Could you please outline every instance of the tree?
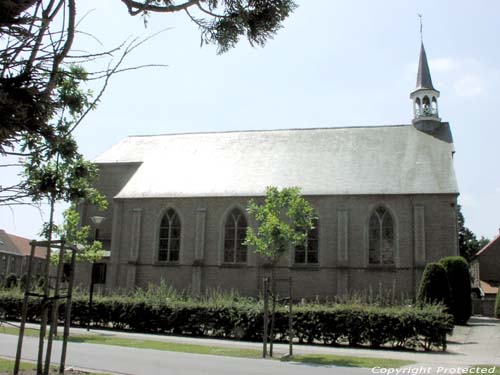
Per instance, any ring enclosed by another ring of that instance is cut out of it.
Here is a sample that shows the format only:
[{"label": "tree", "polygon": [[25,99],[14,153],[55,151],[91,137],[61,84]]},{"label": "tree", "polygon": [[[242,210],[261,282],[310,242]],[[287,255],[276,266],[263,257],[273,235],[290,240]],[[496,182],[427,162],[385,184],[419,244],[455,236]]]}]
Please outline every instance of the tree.
[{"label": "tree", "polygon": [[446,311],[451,313],[452,309],[452,298],[451,291],[446,271],[440,263],[428,263],[425,268],[420,284],[417,298],[417,302],[420,304],[432,303],[431,304],[437,303],[444,304]]},{"label": "tree", "polygon": [[[56,111],[61,108],[60,98],[54,94],[64,73],[63,66],[76,61],[82,63],[93,57],[107,55],[112,51],[103,52],[93,55],[75,53],[71,55],[72,47],[77,25],[77,0],[1,0],[0,5],[0,54],[2,61],[0,72],[0,153],[5,153],[27,135],[43,137],[49,147],[57,141],[55,131],[48,123]],[[219,53],[223,53],[234,47],[241,37],[245,36],[252,45],[264,45],[267,40],[273,37],[296,6],[292,0],[188,0],[178,5],[172,0],[121,0],[131,16],[141,15],[146,19],[150,13],[169,13],[184,12],[200,29],[202,42],[216,45]]]},{"label": "tree", "polygon": [[250,226],[247,231],[246,238],[244,244],[253,247],[255,252],[265,257],[269,262],[273,269],[276,264],[284,253],[288,250],[290,246],[294,246],[304,243],[307,237],[307,231],[313,228],[313,224],[315,217],[314,211],[312,207],[304,198],[300,196],[300,189],[295,187],[279,189],[275,187],[267,187],[263,205],[259,205],[253,199],[249,202],[247,210],[250,216],[254,218],[258,224],[258,228],[255,232]]},{"label": "tree", "polygon": [[[273,336],[276,304],[277,300],[276,287],[275,267],[282,256],[290,247],[302,244],[306,241],[308,231],[313,228],[315,216],[312,206],[301,196],[299,187],[284,188],[280,190],[275,187],[267,187],[264,203],[260,205],[253,200],[249,202],[247,210],[249,214],[258,224],[258,228],[256,232],[248,226],[244,245],[253,247],[256,253],[261,255],[267,259],[271,268],[272,317],[269,335],[270,339],[270,355],[273,356]],[[267,300],[268,292],[267,287],[264,291],[264,328],[265,356],[267,349],[267,327],[268,321]]]},{"label": "tree", "polygon": [[463,257],[457,256],[451,256],[441,259],[440,261],[446,272],[449,282],[451,290],[453,303],[453,312],[455,324],[465,325],[472,314],[472,311],[471,278],[467,261]]},{"label": "tree", "polygon": [[463,257],[469,262],[471,261],[477,252],[489,243],[489,240],[483,236],[478,240],[475,234],[469,229],[465,225],[465,220],[464,216],[461,211],[461,207],[462,206],[458,205],[457,216],[458,214],[459,240],[459,254]]}]

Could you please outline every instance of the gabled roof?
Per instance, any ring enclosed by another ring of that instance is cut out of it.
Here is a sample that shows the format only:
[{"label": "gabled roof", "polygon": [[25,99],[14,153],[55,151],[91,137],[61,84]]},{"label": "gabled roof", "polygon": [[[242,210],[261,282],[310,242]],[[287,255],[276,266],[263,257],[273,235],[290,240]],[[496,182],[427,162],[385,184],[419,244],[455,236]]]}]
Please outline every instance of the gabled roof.
[{"label": "gabled roof", "polygon": [[[0,229],[0,251],[10,252],[15,255],[26,256],[30,256],[31,250],[30,239],[14,235],[6,232]],[[40,258],[46,258],[46,248],[36,246],[35,251],[35,257]]]},{"label": "gabled roof", "polygon": [[150,136],[134,136],[126,138],[98,157],[94,162],[108,165],[137,162],[139,167],[115,198],[226,196],[263,196],[267,186],[287,187],[298,186],[304,195],[387,194],[457,194],[458,190],[452,161],[453,145],[448,123],[442,123],[439,131],[433,135],[422,132],[410,125],[256,131],[178,134]]},{"label": "gabled roof", "polygon": [[422,42],[420,51],[418,71],[417,75],[416,90],[423,89],[428,89],[432,90],[437,91],[433,86],[432,81],[425,50],[423,43]]},{"label": "gabled roof", "polygon": [[[498,244],[500,250],[500,232],[494,239],[487,244],[475,254],[476,257],[493,248]],[[500,253],[499,254],[500,256]]]},{"label": "gabled roof", "polygon": [[23,256],[22,251],[18,250],[14,243],[11,240],[9,234],[5,232],[6,231],[0,229],[0,252],[18,256]]}]

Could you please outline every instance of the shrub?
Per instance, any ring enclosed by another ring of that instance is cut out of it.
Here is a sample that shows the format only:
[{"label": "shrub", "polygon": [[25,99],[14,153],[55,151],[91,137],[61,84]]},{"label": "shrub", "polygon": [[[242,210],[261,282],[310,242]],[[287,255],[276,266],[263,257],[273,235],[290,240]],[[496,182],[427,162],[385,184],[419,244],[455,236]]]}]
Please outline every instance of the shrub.
[{"label": "shrub", "polygon": [[7,289],[11,289],[17,286],[18,282],[18,279],[16,274],[12,273],[8,275],[5,280],[5,286]]},{"label": "shrub", "polygon": [[472,313],[471,279],[468,264],[465,258],[458,256],[444,257],[440,262],[445,269],[450,285],[453,303],[453,308],[452,312],[454,317],[455,324],[463,325],[466,324]]},{"label": "shrub", "polygon": [[[453,317],[443,311],[442,307],[437,305],[386,307],[355,304],[316,304],[294,307],[294,327],[295,335],[300,341],[340,345],[380,347],[387,346],[412,349],[419,348],[430,350],[437,348],[446,349],[446,334],[451,333]],[[235,300],[225,299],[215,300],[191,299],[152,301],[137,300],[129,296],[95,296],[92,320],[94,326],[119,328],[142,332],[203,336],[251,340],[262,340],[263,325],[261,301],[241,298]],[[22,300],[22,293],[10,291],[0,292],[0,304],[6,311],[9,319],[20,319]],[[73,300],[71,321],[72,325],[85,325],[88,317],[88,297],[84,295],[76,295]],[[277,341],[284,341],[288,339],[288,320],[287,309],[281,305],[276,311],[275,336]],[[40,299],[29,298],[28,320],[39,321]],[[64,303],[61,303],[59,314],[63,317]]]},{"label": "shrub", "polygon": [[451,290],[445,268],[440,263],[428,263],[425,268],[418,292],[417,300],[420,304],[424,304],[428,303],[433,304],[441,304],[445,307],[447,312],[452,312],[452,297]]},{"label": "shrub", "polygon": [[494,310],[494,315],[495,317],[500,319],[500,287],[499,289],[496,298]]}]

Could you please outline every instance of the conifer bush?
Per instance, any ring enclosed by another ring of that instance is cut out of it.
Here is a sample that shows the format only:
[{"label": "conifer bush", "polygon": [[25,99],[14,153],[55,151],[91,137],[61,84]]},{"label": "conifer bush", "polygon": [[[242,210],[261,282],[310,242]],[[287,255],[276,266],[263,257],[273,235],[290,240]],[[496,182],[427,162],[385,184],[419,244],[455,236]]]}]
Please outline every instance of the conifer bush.
[{"label": "conifer bush", "polygon": [[465,325],[472,314],[472,306],[471,281],[468,263],[463,257],[457,256],[444,257],[440,262],[446,271],[450,286],[452,295],[453,305],[452,313],[454,317],[454,323],[460,325]]},{"label": "conifer bush", "polygon": [[418,292],[417,300],[420,305],[425,304],[442,304],[448,312],[452,312],[453,306],[451,289],[445,268],[439,263],[428,263],[425,268]]}]

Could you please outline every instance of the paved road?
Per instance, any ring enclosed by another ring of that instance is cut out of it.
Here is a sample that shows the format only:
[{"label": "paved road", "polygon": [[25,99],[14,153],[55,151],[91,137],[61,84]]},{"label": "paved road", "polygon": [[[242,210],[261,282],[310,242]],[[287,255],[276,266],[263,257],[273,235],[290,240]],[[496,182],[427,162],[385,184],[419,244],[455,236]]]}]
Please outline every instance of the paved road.
[{"label": "paved road", "polygon": [[[324,374],[373,374],[371,369],[317,366],[288,363],[270,360],[233,358],[130,348],[70,342],[68,346],[68,355],[67,364],[71,366],[118,373],[139,375],[174,374],[185,374],[189,375],[202,374],[214,375],[255,374],[319,375]],[[491,364],[500,365],[500,321],[495,319],[473,317],[467,327],[456,327],[446,353],[431,353],[326,347],[322,346],[294,346],[295,353],[300,354],[323,353],[343,355],[414,360],[418,364],[411,366],[423,369],[419,374],[438,374],[440,367],[452,369],[463,368],[477,364]],[[105,331],[94,333],[102,333],[124,337],[217,346],[237,346],[243,348],[261,348],[260,344],[254,343],[207,339],[151,335]],[[14,357],[18,337],[0,334],[0,355]],[[22,358],[35,359],[37,343],[36,338],[26,337]],[[276,345],[276,353],[286,353],[287,345]],[[55,342],[54,360],[59,360],[59,342]],[[87,333],[83,330],[72,329],[76,333]]]},{"label": "paved road", "polygon": [[[291,363],[284,363],[273,360],[247,359],[205,355],[196,355],[192,354],[101,345],[78,343],[69,343],[67,364],[76,367],[102,371],[108,371],[121,374],[148,375],[176,374],[189,375],[261,375],[265,374],[282,375],[332,375],[332,367],[316,366],[309,366]],[[0,354],[4,356],[15,357],[15,350],[17,343],[17,337],[10,335],[0,335]],[[30,337],[26,337],[23,352],[23,358],[34,360],[36,356],[37,339]],[[370,369],[341,368],[341,372],[336,373],[358,375],[371,373]],[[60,342],[55,342],[53,359],[58,360],[60,356]]]}]

